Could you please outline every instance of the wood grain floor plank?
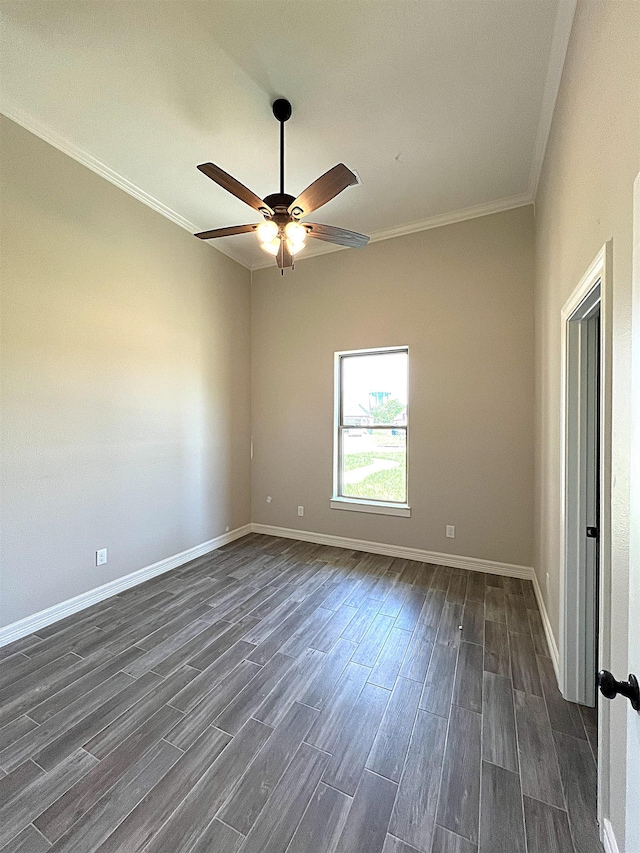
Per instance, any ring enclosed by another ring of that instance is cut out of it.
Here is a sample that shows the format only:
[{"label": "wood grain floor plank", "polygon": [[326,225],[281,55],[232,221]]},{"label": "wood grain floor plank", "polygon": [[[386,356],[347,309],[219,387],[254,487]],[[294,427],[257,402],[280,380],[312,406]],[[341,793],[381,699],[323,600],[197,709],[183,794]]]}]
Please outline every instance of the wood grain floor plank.
[{"label": "wood grain floor plank", "polygon": [[333,647],[354,617],[358,613],[357,609],[343,605],[331,613],[333,614],[320,631],[310,638],[309,646],[319,651],[328,653]]},{"label": "wood grain floor plank", "polygon": [[[390,833],[404,841],[423,853],[430,853],[435,823],[447,729],[447,722],[442,718],[423,711],[418,711],[401,779],[389,828]],[[429,760],[425,762],[425,755],[429,755]]]},{"label": "wood grain floor plank", "polygon": [[95,665],[94,658],[87,661],[72,653],[60,657],[15,684],[0,692],[0,727],[46,700],[78,678],[90,671]]},{"label": "wood grain floor plank", "polygon": [[188,749],[225,709],[241,690],[245,688],[260,670],[259,666],[249,661],[241,661],[227,677],[220,682],[190,711],[179,719],[170,733],[166,735],[166,740],[182,750]]},{"label": "wood grain floor plank", "polygon": [[462,630],[461,640],[472,643],[483,645],[484,641],[484,602],[467,598],[465,602],[462,620],[463,629]]},{"label": "wood grain floor plank", "polygon": [[97,763],[96,759],[84,751],[79,749],[52,771],[36,777],[21,793],[10,802],[0,807],[0,845],[5,845],[30,823],[80,778],[90,771]]},{"label": "wood grain floor plank", "polygon": [[410,584],[401,582],[399,578],[389,592],[382,605],[379,612],[385,615],[395,618],[399,615],[404,605],[406,599],[412,588]]},{"label": "wood grain floor plank", "polygon": [[552,730],[583,739],[586,735],[578,705],[565,700],[558,687],[552,662],[549,658],[538,656],[538,666],[545,699]]},{"label": "wood grain floor plank", "polygon": [[52,848],[55,853],[84,853],[97,849],[109,836],[113,828],[122,822],[136,806],[165,776],[177,762],[181,754],[179,750],[161,740],[131,771],[122,776],[118,783],[81,817],[66,834],[56,841]]},{"label": "wood grain floor plank", "polygon": [[542,698],[514,691],[515,708],[520,757],[520,770],[524,794],[559,808],[564,808],[564,800],[559,769],[544,700]]},{"label": "wood grain floor plank", "polygon": [[188,661],[189,665],[204,672],[216,663],[237,644],[243,643],[241,648],[248,650],[249,645],[253,649],[253,644],[249,644],[244,638],[249,630],[256,624],[255,619],[249,617],[231,626],[216,640]]},{"label": "wood grain floor plank", "polygon": [[0,756],[4,750],[9,748],[19,739],[38,728],[38,724],[27,716],[23,715],[13,720],[0,729]]},{"label": "wood grain floor plank", "polygon": [[370,682],[386,689],[392,689],[399,674],[412,634],[408,631],[394,627],[390,632],[369,676]]},{"label": "wood grain floor plank", "polygon": [[483,671],[483,647],[475,644],[462,642],[460,646],[454,687],[453,700],[454,704],[461,706],[478,713],[482,713]]},{"label": "wood grain floor plank", "polygon": [[596,770],[588,741],[561,733],[554,732],[554,736],[568,815],[576,853],[603,853],[596,817],[596,795],[597,783]]},{"label": "wood grain floor plank", "polygon": [[[170,768],[132,807],[128,814],[96,849],[103,853],[121,853],[125,850],[129,853],[137,853],[155,836],[162,822],[179,804],[187,792],[193,789],[198,781],[207,770],[214,765],[216,760],[230,742],[230,735],[210,727],[187,752],[182,754]],[[162,746],[173,756],[178,748],[161,742]]]},{"label": "wood grain floor plank", "polygon": [[510,632],[530,634],[528,615],[523,596],[521,595],[514,595],[507,593],[505,596],[505,607],[507,623],[507,627]]},{"label": "wood grain floor plank", "polygon": [[416,625],[426,599],[426,592],[414,588],[410,590],[396,619],[394,627],[412,631]]},{"label": "wood grain floor plank", "polygon": [[399,783],[413,729],[421,692],[420,683],[399,677],[391,695],[372,747],[366,762],[366,767],[376,773]]},{"label": "wood grain floor plank", "polygon": [[281,653],[291,656],[297,657],[304,652],[307,648],[312,647],[311,638],[324,635],[325,627],[327,623],[333,616],[334,612],[319,606],[300,626],[280,648]]},{"label": "wood grain floor plank", "polygon": [[113,676],[121,672],[125,666],[143,654],[141,650],[133,647],[103,664],[92,668],[83,676],[75,680],[67,687],[58,691],[47,700],[29,709],[29,716],[39,723],[44,722],[85,697],[96,688],[102,685]]},{"label": "wood grain floor plank", "polygon": [[464,602],[466,597],[467,577],[466,573],[462,574],[452,574],[450,580],[448,589],[446,595],[446,601],[462,605]]},{"label": "wood grain floor plank", "polygon": [[48,840],[54,842],[66,832],[87,812],[117,783],[127,774],[134,779],[149,761],[140,766],[139,762],[155,747],[163,736],[175,723],[181,713],[164,705],[118,747],[94,767],[59,798],[34,821],[35,825]]},{"label": "wood grain floor plank", "polygon": [[236,853],[244,840],[244,836],[234,830],[216,818],[208,826],[195,844],[189,849],[189,853]]},{"label": "wood grain floor plank", "polygon": [[296,700],[315,686],[318,676],[326,660],[326,655],[314,649],[307,649],[296,661],[285,677],[280,680],[257,710],[253,713],[253,717],[273,727],[277,726],[283,719]]},{"label": "wood grain floor plank", "polygon": [[334,853],[339,839],[345,825],[352,801],[351,798],[321,782],[316,789],[286,851],[288,853]]},{"label": "wood grain floor plank", "polygon": [[362,775],[346,822],[336,848],[336,853],[380,853],[384,846],[398,785],[365,769]]},{"label": "wood grain floor plank", "polygon": [[248,835],[242,848],[242,853],[284,853],[308,805],[325,769],[328,759],[328,755],[304,742],[299,748],[291,763],[271,794]]},{"label": "wood grain floor plank", "polygon": [[485,671],[484,679],[482,722],[483,759],[518,774],[519,766],[512,685],[510,679]]},{"label": "wood grain floor plank", "polygon": [[38,832],[33,826],[27,826],[20,834],[13,839],[5,846],[1,848],[0,853],[44,853],[51,848],[49,844]]},{"label": "wood grain floor plank", "polygon": [[331,696],[325,703],[318,717],[307,738],[308,743],[327,752],[332,752],[342,727],[348,719],[360,693],[370,674],[370,669],[349,662],[341,675]]},{"label": "wood grain floor plank", "polygon": [[454,646],[435,644],[421,697],[419,708],[439,716],[448,717],[453,693],[458,652],[458,648]]},{"label": "wood grain floor plank", "polygon": [[523,817],[522,797],[519,775],[485,761],[482,761],[482,780],[481,819],[479,853],[526,853],[526,846]]},{"label": "wood grain floor plank", "polygon": [[466,601],[474,601],[484,603],[485,599],[486,585],[486,577],[484,572],[477,572],[473,571],[469,573],[466,596]]},{"label": "wood grain floor plank", "polygon": [[429,666],[434,646],[433,642],[423,635],[420,629],[416,628],[413,633],[400,670],[400,676],[416,681],[422,684],[424,683]]},{"label": "wood grain floor plank", "polygon": [[574,853],[574,849],[567,815],[565,811],[525,796],[524,803],[525,824],[528,853]]},{"label": "wood grain floor plank", "polygon": [[511,656],[511,671],[514,688],[523,692],[542,697],[542,690],[532,638],[529,634],[509,632],[509,641]]},{"label": "wood grain floor plank", "polygon": [[191,680],[197,675],[198,671],[187,666],[183,668],[169,678],[163,681],[153,692],[146,695],[134,705],[100,732],[85,743],[84,748],[92,754],[101,759],[107,755],[167,703]]},{"label": "wood grain floor plank", "polygon": [[383,853],[418,853],[415,848],[412,847],[394,836],[390,834],[387,834],[382,852]]},{"label": "wood grain floor plank", "polygon": [[353,707],[349,719],[345,720],[333,744],[332,755],[323,777],[324,782],[350,796],[354,795],[356,789],[390,697],[390,692],[382,688],[366,683]]},{"label": "wood grain floor plank", "polygon": [[289,671],[293,663],[293,659],[278,653],[266,664],[260,669],[243,689],[235,696],[222,713],[218,715],[214,721],[214,725],[233,735],[238,733],[245,723],[260,706],[269,694]]},{"label": "wood grain floor plank", "polygon": [[549,657],[550,655],[542,620],[539,611],[529,609],[527,610],[530,632],[534,642],[534,647],[537,655]]},{"label": "wood grain floor plank", "polygon": [[0,804],[6,806],[37,778],[44,774],[44,770],[36,765],[33,761],[28,760],[0,779]]},{"label": "wood grain floor plank", "polygon": [[149,673],[127,685],[123,689],[73,725],[68,725],[63,732],[35,755],[33,760],[46,770],[50,770],[59,762],[102,730],[122,714],[127,712],[138,700],[152,692],[163,680],[153,673]]},{"label": "wood grain floor plank", "polygon": [[317,716],[318,712],[296,702],[289,710],[281,723],[276,729],[242,778],[236,790],[218,815],[223,821],[244,835],[248,834],[271,793],[293,759],[310,728]]},{"label": "wood grain floor plank", "polygon": [[311,684],[298,695],[297,700],[313,708],[321,709],[333,693],[339,680],[356,648],[356,644],[339,638],[329,653],[325,655],[321,666],[315,675]]},{"label": "wood grain floor plank", "polygon": [[440,826],[436,826],[432,850],[432,853],[478,853],[478,849],[477,845],[462,837]]},{"label": "wood grain floor plank", "polygon": [[176,693],[170,701],[171,705],[185,712],[192,710],[199,702],[219,684],[236,668],[238,664],[247,659],[254,647],[253,645],[243,640],[239,640],[221,654],[201,672],[196,671],[195,676],[189,680],[180,691]]},{"label": "wood grain floor plank", "polygon": [[492,672],[499,675],[511,678],[510,651],[506,624],[487,620],[485,623],[485,644],[484,667],[485,671]]},{"label": "wood grain floor plank", "polygon": [[453,705],[451,710],[436,823],[460,835],[475,843],[478,843],[479,823],[479,807],[481,764],[481,715],[461,707]]},{"label": "wood grain floor plank", "polygon": [[84,697],[80,697],[76,702],[65,708],[32,731],[19,738],[0,752],[0,765],[7,770],[12,770],[28,758],[34,756],[61,734],[80,720],[89,715],[113,696],[133,682],[132,678],[122,673],[117,673],[101,685],[95,688]]},{"label": "wood grain floor plank", "polygon": [[199,779],[154,835],[145,849],[145,853],[187,853],[202,834],[202,814],[215,815],[227,798],[232,795],[253,759],[258,755],[272,733],[272,729],[254,720],[248,720],[239,732],[211,765],[204,771]]},{"label": "wood grain floor plank", "polygon": [[504,589],[488,585],[486,589],[485,600],[485,617],[487,621],[506,624],[506,611],[505,594]]},{"label": "wood grain floor plank", "polygon": [[436,644],[459,647],[461,640],[463,606],[452,602],[445,602],[443,609],[436,639]]},{"label": "wood grain floor plank", "polygon": [[363,638],[360,642],[352,658],[353,662],[368,667],[373,667],[379,655],[394,624],[393,618],[378,613],[374,618]]}]

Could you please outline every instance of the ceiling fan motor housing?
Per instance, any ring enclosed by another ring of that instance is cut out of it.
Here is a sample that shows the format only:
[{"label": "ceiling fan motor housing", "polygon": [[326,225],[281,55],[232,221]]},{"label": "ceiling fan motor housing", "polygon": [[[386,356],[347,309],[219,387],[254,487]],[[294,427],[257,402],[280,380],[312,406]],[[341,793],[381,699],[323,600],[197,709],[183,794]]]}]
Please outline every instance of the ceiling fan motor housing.
[{"label": "ceiling fan motor housing", "polygon": [[296,198],[286,193],[275,193],[265,197],[264,201],[274,212],[273,216],[265,215],[282,227],[295,218],[288,210]]}]

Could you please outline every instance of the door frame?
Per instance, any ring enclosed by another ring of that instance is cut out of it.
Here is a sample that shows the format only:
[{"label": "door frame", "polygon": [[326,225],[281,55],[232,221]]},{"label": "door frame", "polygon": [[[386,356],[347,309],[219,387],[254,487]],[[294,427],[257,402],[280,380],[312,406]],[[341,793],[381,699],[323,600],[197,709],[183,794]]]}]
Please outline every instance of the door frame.
[{"label": "door frame", "polygon": [[[579,516],[578,484],[569,462],[578,450],[577,439],[579,432],[579,399],[570,393],[570,371],[575,370],[575,337],[569,323],[587,316],[600,301],[600,484],[598,621],[599,626],[598,655],[600,668],[610,668],[611,644],[611,482],[612,368],[612,243],[611,239],[602,248],[577,285],[561,311],[561,440],[560,445],[561,501],[560,551],[559,555],[560,577],[559,686],[564,697],[571,701],[582,701],[581,687],[585,682],[585,674],[580,668],[575,638],[583,635],[585,628],[585,614],[578,606],[573,592],[579,583],[580,566],[576,564],[577,553],[567,550]],[[596,690],[598,710],[598,821],[609,814],[609,707]]]}]

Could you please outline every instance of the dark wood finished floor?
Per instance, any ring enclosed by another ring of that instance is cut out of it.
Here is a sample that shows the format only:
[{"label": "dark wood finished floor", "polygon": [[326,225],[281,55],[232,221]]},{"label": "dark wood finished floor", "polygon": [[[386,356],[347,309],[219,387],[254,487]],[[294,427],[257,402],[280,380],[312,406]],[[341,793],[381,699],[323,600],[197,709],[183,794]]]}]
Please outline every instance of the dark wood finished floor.
[{"label": "dark wood finished floor", "polygon": [[531,583],[518,580],[252,534],[214,553],[44,629],[0,651],[0,850],[15,853],[117,853],[447,853],[601,853],[595,818],[594,718],[559,695]]}]

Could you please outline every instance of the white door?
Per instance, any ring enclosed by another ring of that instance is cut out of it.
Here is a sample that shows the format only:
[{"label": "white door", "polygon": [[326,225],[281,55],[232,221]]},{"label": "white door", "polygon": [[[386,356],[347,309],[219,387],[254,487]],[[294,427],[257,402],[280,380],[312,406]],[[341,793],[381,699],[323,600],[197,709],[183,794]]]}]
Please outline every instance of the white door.
[{"label": "white door", "polygon": [[[632,380],[632,421],[633,425],[631,463],[630,550],[629,641],[629,671],[640,677],[640,173],[635,181],[634,194],[634,240],[632,346],[633,357]],[[626,848],[627,853],[640,853],[640,715],[628,706],[627,757],[627,775]]]}]

